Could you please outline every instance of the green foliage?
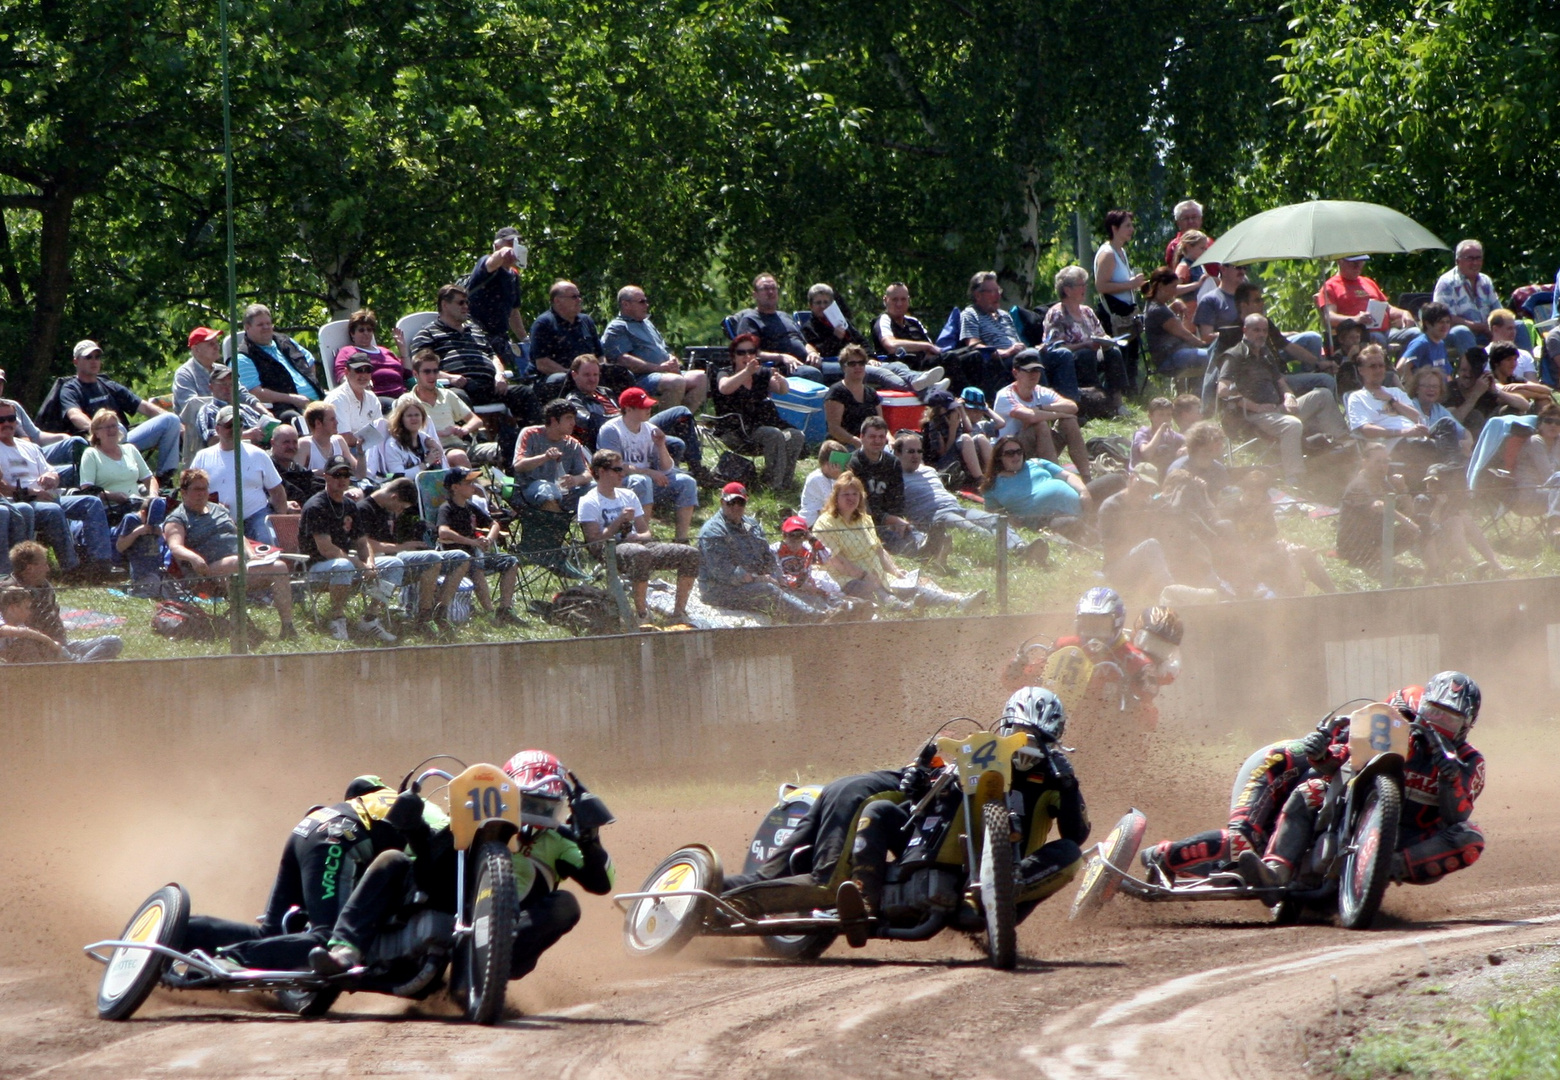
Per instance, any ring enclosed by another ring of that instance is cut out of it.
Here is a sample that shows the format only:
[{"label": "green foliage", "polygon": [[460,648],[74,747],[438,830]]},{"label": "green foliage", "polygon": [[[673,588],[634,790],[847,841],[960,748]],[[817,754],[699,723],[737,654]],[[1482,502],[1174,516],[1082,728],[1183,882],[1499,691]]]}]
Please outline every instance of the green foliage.
[{"label": "green foliage", "polygon": [[1339,1054],[1337,1074],[1349,1079],[1404,1076],[1450,1080],[1556,1080],[1560,1073],[1560,991],[1550,990],[1525,998],[1486,1005],[1479,1019],[1450,1018],[1434,1023],[1408,1023],[1366,1033]]}]

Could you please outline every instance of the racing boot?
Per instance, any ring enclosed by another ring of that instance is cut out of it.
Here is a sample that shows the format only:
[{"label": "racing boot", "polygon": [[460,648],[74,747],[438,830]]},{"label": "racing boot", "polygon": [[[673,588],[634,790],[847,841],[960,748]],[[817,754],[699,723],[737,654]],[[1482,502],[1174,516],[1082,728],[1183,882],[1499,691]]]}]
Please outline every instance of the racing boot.
[{"label": "racing boot", "polygon": [[1254,851],[1249,849],[1242,852],[1237,861],[1237,871],[1246,884],[1254,888],[1273,889],[1287,885],[1291,875],[1291,869],[1287,864],[1275,859],[1264,860]]},{"label": "racing boot", "polygon": [[332,976],[344,973],[361,964],[362,960],[360,950],[348,943],[337,941],[329,947],[317,947],[311,950],[308,958],[311,969],[317,974],[323,976]]},{"label": "racing boot", "polygon": [[869,937],[868,911],[860,890],[855,881],[847,879],[839,886],[836,896],[836,912],[848,944],[854,948],[864,947]]},{"label": "racing boot", "polygon": [[1173,886],[1175,878],[1174,872],[1169,866],[1167,861],[1170,845],[1168,840],[1141,850],[1139,857],[1147,878],[1153,884]]}]

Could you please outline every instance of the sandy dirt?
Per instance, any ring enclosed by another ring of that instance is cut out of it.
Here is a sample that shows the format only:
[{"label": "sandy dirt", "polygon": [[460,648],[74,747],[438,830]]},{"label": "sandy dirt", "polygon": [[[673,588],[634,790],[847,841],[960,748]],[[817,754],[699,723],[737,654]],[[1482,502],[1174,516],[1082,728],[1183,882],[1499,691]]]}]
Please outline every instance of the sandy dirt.
[{"label": "sandy dirt", "polygon": [[[281,842],[307,805],[333,799],[346,780],[295,759],[244,763],[244,772],[280,777],[268,791],[234,787],[231,762],[212,761],[170,783],[142,762],[125,762],[87,807],[60,793],[73,791],[68,775],[31,776],[12,792],[11,811],[36,817],[25,833],[55,838],[6,853],[11,872],[0,890],[0,1078],[481,1076],[538,1062],[560,1077],[1257,1077],[1298,1075],[1313,1048],[1315,1021],[1352,993],[1406,968],[1555,935],[1560,871],[1542,858],[1555,732],[1537,722],[1500,729],[1484,724],[1477,741],[1490,757],[1490,785],[1475,815],[1491,841],[1478,865],[1431,889],[1392,888],[1377,930],[1359,934],[1320,924],[1273,928],[1255,904],[1146,905],[1121,896],[1094,923],[1067,923],[1070,889],[1034,914],[1021,929],[1019,970],[994,973],[969,939],[949,932],[920,945],[878,942],[856,952],[839,943],[817,963],[791,964],[763,957],[745,942],[704,941],[669,961],[630,960],[621,949],[620,916],[605,898],[586,897],[583,925],[509,992],[509,1016],[493,1029],[465,1025],[437,1000],[417,1007],[374,995],[345,996],[325,1020],[301,1020],[275,1011],[265,996],[155,993],[132,1022],[96,1020],[92,999],[100,969],[80,955],[81,944],[116,933],[140,898],[170,879],[188,886],[196,909],[242,918],[261,908]],[[1099,838],[1130,804],[1148,813],[1150,841],[1218,824],[1233,770],[1250,746],[1185,732],[1109,739],[1076,732],[1076,760]],[[780,777],[656,788],[636,777],[596,785],[621,819],[605,833],[625,890],[682,842],[708,842],[735,866]],[[865,733],[887,762],[897,761],[908,741],[902,730]],[[573,764],[585,775],[616,775],[605,759]]]}]

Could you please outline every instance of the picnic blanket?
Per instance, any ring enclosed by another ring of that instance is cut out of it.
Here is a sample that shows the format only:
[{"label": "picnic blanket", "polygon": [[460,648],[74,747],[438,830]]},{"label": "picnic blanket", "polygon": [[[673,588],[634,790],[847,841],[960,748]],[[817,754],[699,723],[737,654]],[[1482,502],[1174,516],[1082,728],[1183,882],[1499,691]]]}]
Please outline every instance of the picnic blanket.
[{"label": "picnic blanket", "polygon": [[127,617],[83,609],[68,609],[61,611],[61,620],[66,630],[81,633],[87,633],[111,629],[125,624]]}]

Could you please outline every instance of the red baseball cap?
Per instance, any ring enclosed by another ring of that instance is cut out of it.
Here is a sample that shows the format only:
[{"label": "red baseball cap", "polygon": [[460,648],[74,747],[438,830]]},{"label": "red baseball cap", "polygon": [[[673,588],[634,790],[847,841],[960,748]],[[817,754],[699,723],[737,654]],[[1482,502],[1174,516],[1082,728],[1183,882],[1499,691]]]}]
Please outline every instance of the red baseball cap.
[{"label": "red baseball cap", "polygon": [[650,409],[657,405],[658,401],[650,396],[646,391],[638,387],[630,387],[621,393],[618,400],[620,408]]},{"label": "red baseball cap", "polygon": [[749,496],[746,487],[739,482],[732,482],[725,485],[722,490],[722,502],[729,502],[738,499],[746,501]]},{"label": "red baseball cap", "polygon": [[201,326],[192,330],[188,336],[187,346],[192,348],[196,345],[212,339],[219,338],[223,336],[219,331],[205,326]]},{"label": "red baseball cap", "polygon": [[803,532],[807,532],[809,527],[805,519],[800,515],[792,515],[785,520],[781,530],[783,534],[787,534],[798,531]]}]

